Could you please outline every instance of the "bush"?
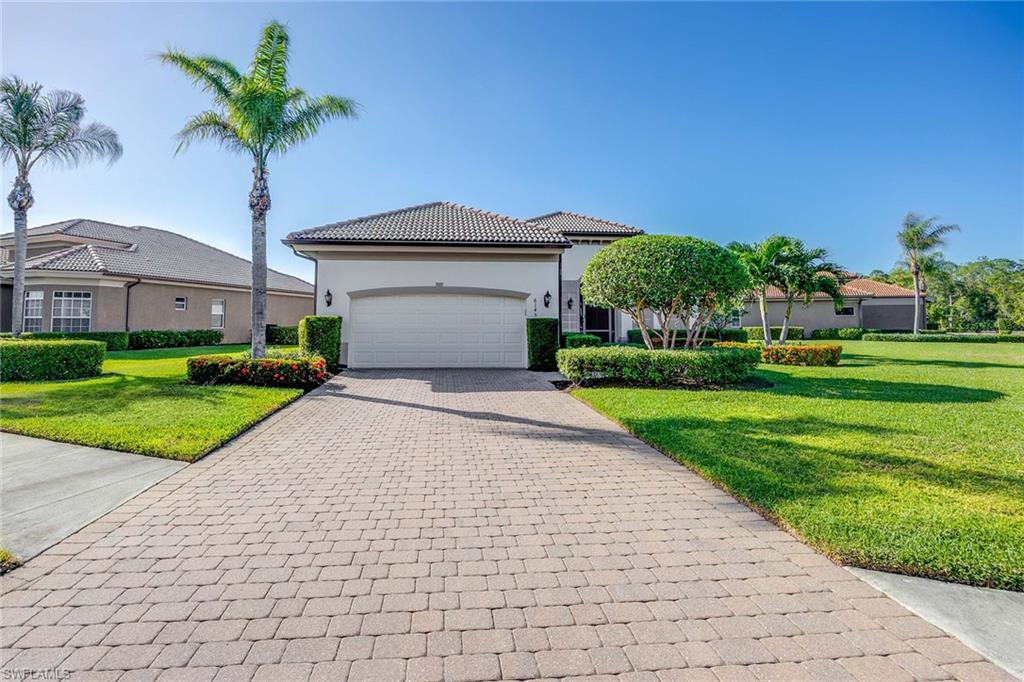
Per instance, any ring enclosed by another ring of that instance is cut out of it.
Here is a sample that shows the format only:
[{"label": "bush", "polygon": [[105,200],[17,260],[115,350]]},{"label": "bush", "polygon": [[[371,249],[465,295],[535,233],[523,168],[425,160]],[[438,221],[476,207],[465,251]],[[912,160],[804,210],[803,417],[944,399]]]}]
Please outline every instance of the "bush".
[{"label": "bush", "polygon": [[911,333],[869,333],[862,336],[862,340],[867,341],[902,342],[926,342],[930,343],[943,342],[974,343],[997,343],[1000,339],[997,335],[991,334],[986,335],[978,334],[937,334],[915,335]]},{"label": "bush", "polygon": [[266,343],[272,345],[298,345],[298,326],[284,326],[272,325],[266,327]]},{"label": "bush", "polygon": [[558,323],[557,318],[527,318],[527,327],[528,369],[536,371],[551,371],[555,369],[555,356],[559,346]]},{"label": "bush", "polygon": [[96,331],[92,332],[26,332],[21,335],[21,339],[48,340],[55,340],[59,339],[100,341],[104,343],[107,351],[120,351],[128,349],[128,332],[118,331]]},{"label": "bush", "polygon": [[1024,334],[1018,333],[1000,332],[997,334],[998,342],[1003,343],[1024,343]]},{"label": "bush", "polygon": [[618,346],[613,347],[564,349],[557,352],[558,369],[573,383],[582,384],[593,379],[620,381],[635,385],[675,385],[712,386],[732,384],[743,380],[757,364],[759,357],[758,349],[654,350]]},{"label": "bush", "polygon": [[338,316],[314,316],[305,316],[299,323],[297,340],[302,352],[324,358],[328,368],[333,369],[338,366],[340,359],[340,350],[342,323],[342,318]]},{"label": "bush", "polygon": [[709,334],[709,338],[715,335],[719,340],[727,342],[747,343],[750,339],[749,334],[745,329],[739,328],[721,328],[716,335],[712,330]]},{"label": "bush", "polygon": [[833,344],[810,344],[806,345],[797,345],[767,346],[761,349],[761,361],[769,364],[815,366],[835,366],[839,364],[842,350],[841,346]]},{"label": "bush", "polygon": [[100,374],[106,346],[103,342],[88,340],[39,340],[0,340],[0,381],[44,381],[74,379],[97,376]]},{"label": "bush", "polygon": [[877,333],[879,330],[871,330],[858,327],[842,328],[821,328],[810,331],[810,339],[826,339],[859,340],[867,333]]},{"label": "bush", "polygon": [[563,347],[568,348],[594,347],[603,345],[600,337],[592,334],[584,333],[568,333],[563,336]]},{"label": "bush", "polygon": [[223,339],[223,331],[216,329],[196,329],[192,330],[143,330],[128,332],[128,347],[133,350],[173,347],[182,347],[216,345],[221,343]]},{"label": "bush", "polygon": [[[748,333],[749,340],[764,341],[763,327],[759,326],[749,326],[742,329]],[[804,327],[800,326],[789,326],[787,339],[803,339]],[[774,340],[778,340],[781,334],[782,326],[770,326],[771,338]]]},{"label": "bush", "polygon": [[187,359],[188,381],[197,384],[243,384],[256,386],[298,388],[308,391],[322,384],[330,378],[324,358],[320,357],[292,358],[269,358],[257,359],[222,356],[200,356]]}]

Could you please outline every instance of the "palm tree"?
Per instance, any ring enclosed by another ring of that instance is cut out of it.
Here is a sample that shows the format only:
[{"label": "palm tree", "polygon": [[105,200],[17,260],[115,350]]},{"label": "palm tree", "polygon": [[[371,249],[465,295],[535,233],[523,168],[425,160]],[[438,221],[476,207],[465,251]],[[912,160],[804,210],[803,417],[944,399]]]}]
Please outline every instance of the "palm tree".
[{"label": "palm tree", "polygon": [[757,295],[758,299],[765,345],[772,345],[771,327],[768,317],[767,290],[769,286],[781,286],[783,280],[780,260],[789,242],[788,238],[778,235],[772,235],[761,242],[753,244],[734,242],[727,247],[734,252],[747,269],[751,282],[751,291]]},{"label": "palm tree", "polygon": [[13,187],[7,198],[14,215],[14,274],[12,306],[12,334],[19,337],[23,329],[25,266],[27,251],[27,213],[34,203],[34,197],[29,179],[30,171],[38,164],[72,168],[85,161],[106,160],[111,164],[121,156],[122,150],[117,133],[101,123],[82,124],[86,109],[83,97],[77,93],[55,89],[44,94],[41,84],[27,83],[16,76],[0,78],[0,162],[14,161],[16,171]]},{"label": "palm tree", "polygon": [[911,212],[906,214],[897,237],[899,244],[903,251],[903,262],[909,269],[912,277],[914,290],[914,313],[913,334],[919,334],[922,307],[923,277],[926,265],[935,261],[936,251],[945,244],[945,236],[960,229],[957,224],[937,224],[938,217],[927,218]]},{"label": "palm tree", "polygon": [[841,307],[843,300],[840,290],[844,277],[844,271],[837,265],[827,260],[827,250],[820,248],[808,249],[800,239],[788,239],[788,245],[781,254],[780,263],[782,274],[781,288],[786,298],[786,310],[779,340],[780,346],[786,342],[794,304],[799,297],[805,306],[810,306],[816,293],[824,293],[832,299],[837,309]]},{"label": "palm tree", "polygon": [[178,68],[198,86],[212,95],[214,107],[191,118],[178,134],[178,153],[195,141],[212,141],[231,151],[251,157],[253,182],[248,201],[251,217],[252,281],[251,297],[252,357],[259,358],[265,356],[266,302],[266,215],[271,206],[268,182],[268,162],[271,155],[282,155],[292,147],[313,137],[323,123],[336,118],[350,118],[356,115],[356,103],[348,98],[327,95],[312,97],[288,82],[289,37],[285,26],[273,21],[265,26],[248,70],[244,74],[229,62],[209,55],[190,56],[178,51],[170,50],[159,55],[160,61]]}]

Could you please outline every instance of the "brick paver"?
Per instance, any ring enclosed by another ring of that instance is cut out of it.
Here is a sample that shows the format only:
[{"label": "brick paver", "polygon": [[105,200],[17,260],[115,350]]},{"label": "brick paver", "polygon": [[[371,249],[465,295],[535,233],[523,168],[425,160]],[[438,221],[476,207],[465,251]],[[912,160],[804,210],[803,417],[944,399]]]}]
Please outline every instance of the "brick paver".
[{"label": "brick paver", "polygon": [[0,665],[5,678],[50,669],[95,679],[359,679],[476,680],[599,675],[641,679],[1009,679],[977,653],[915,616],[692,473],[654,451],[585,406],[526,371],[348,371],[197,464],[178,472],[4,578]]}]

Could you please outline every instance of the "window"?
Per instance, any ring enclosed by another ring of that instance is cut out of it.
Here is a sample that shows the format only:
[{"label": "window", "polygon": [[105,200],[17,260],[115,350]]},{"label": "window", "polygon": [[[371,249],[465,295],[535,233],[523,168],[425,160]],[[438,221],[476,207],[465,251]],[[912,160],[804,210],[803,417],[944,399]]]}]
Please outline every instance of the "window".
[{"label": "window", "polygon": [[851,316],[855,314],[854,307],[844,307],[835,314],[842,316]]},{"label": "window", "polygon": [[214,328],[220,329],[224,328],[225,314],[225,301],[222,299],[212,299],[211,304],[211,326]]},{"label": "window", "polygon": [[731,311],[728,316],[728,326],[733,328],[737,328],[741,327],[742,321],[742,316],[745,310],[737,308]]},{"label": "window", "polygon": [[92,296],[90,292],[57,291],[53,292],[53,305],[51,331],[58,332],[85,332],[90,331]]},{"label": "window", "polygon": [[176,297],[174,306],[176,310],[182,311],[187,310],[187,297]]},{"label": "window", "polygon": [[23,312],[23,331],[30,332],[35,332],[42,331],[43,302],[44,296],[43,291],[25,291],[25,296]]}]

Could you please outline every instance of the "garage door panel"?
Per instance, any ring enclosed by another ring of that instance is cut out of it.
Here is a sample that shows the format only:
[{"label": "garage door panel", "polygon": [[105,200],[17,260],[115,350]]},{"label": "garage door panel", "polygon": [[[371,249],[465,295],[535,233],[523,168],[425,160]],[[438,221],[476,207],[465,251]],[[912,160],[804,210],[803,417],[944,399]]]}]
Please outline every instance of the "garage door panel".
[{"label": "garage door panel", "polygon": [[351,337],[348,363],[354,368],[393,367],[525,367],[525,301],[521,298],[466,294],[405,294],[390,296],[376,296],[353,299],[350,313]]}]

